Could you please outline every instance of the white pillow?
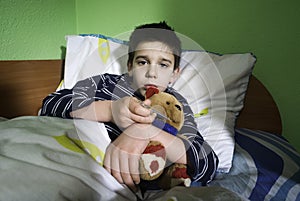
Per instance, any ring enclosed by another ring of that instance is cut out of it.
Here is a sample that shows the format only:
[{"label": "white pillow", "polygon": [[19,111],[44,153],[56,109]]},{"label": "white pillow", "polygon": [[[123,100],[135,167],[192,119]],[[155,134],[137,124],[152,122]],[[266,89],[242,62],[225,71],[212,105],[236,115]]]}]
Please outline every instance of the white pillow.
[{"label": "white pillow", "polygon": [[[250,76],[256,59],[251,53],[239,54],[230,54],[222,55],[200,51],[192,51],[183,51],[180,65],[181,67],[181,75],[173,85],[173,87],[186,98],[192,109],[195,115],[199,130],[203,137],[211,146],[219,157],[219,162],[218,171],[223,172],[229,172],[232,161],[235,142],[234,139],[234,129],[236,117],[242,108],[245,94]],[[67,37],[67,47],[65,67],[64,80],[58,89],[73,87],[76,82],[80,80],[97,74],[106,73],[122,74],[127,71],[127,46],[125,41],[107,37],[102,35],[85,35],[83,36],[73,35]]]},{"label": "white pillow", "polygon": [[127,72],[127,50],[128,52],[127,46],[120,40],[112,40],[114,39],[107,40],[106,36],[100,35],[95,36],[93,35],[81,36],[75,35],[67,36],[67,41],[66,54],[64,74],[64,80],[62,84],[61,88],[72,88],[75,84],[78,81],[94,75],[105,73],[120,74]]},{"label": "white pillow", "polygon": [[181,93],[186,98],[194,113],[199,132],[210,145],[218,156],[219,160],[218,172],[229,172],[232,162],[235,142],[234,139],[234,130],[236,118],[243,106],[245,94],[247,89],[249,78],[252,72],[253,67],[256,60],[254,56],[250,53],[240,54],[231,54],[221,55],[199,51],[186,51],[182,53],[181,69],[181,77],[175,82],[173,87]]}]

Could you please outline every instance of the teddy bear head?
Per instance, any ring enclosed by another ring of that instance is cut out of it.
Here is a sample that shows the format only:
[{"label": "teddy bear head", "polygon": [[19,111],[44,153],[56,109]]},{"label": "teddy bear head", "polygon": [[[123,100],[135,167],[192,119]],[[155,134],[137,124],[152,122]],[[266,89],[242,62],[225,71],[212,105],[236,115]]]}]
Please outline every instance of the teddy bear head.
[{"label": "teddy bear head", "polygon": [[168,93],[164,92],[160,92],[156,94],[154,94],[150,97],[151,103],[151,107],[163,114],[169,118],[166,122],[175,128],[179,131],[181,128],[183,124],[184,120],[184,114],[182,104],[172,95]]}]

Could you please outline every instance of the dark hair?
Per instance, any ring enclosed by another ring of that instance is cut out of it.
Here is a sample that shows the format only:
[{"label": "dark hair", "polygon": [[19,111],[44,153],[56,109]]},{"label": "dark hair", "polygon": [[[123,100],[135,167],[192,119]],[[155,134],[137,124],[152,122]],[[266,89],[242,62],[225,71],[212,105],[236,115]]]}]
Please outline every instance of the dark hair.
[{"label": "dark hair", "polygon": [[177,36],[172,28],[164,21],[161,22],[141,25],[135,28],[130,37],[128,45],[129,45],[128,52],[128,64],[132,64],[136,48],[141,42],[149,42],[158,41],[163,43],[169,47],[172,51],[174,56],[174,70],[179,67],[181,51],[181,42]]}]

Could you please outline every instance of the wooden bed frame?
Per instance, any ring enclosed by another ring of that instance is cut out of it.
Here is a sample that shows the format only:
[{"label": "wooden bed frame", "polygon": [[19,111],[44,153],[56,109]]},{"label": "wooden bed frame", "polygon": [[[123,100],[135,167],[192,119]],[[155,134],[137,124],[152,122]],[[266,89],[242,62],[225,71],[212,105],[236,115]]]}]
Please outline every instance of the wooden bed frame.
[{"label": "wooden bed frame", "polygon": [[[1,96],[0,103],[0,117],[13,118],[18,116],[31,115],[35,116],[37,114],[42,102],[43,98],[55,90],[63,76],[63,72],[64,60],[23,60],[21,61],[0,61],[0,92]],[[276,104],[271,95],[263,85],[255,76],[251,76],[245,100],[245,105],[237,120],[237,127],[262,130],[278,134],[281,134],[282,128],[280,114]]]}]

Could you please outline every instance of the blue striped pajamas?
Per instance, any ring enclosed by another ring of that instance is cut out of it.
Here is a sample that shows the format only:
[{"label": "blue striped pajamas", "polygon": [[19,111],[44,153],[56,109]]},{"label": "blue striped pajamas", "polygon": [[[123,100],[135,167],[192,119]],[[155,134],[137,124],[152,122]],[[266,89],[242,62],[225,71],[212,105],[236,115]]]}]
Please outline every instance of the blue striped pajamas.
[{"label": "blue striped pajamas", "polygon": [[[128,74],[120,75],[104,74],[88,78],[79,82],[71,89],[64,89],[53,93],[47,96],[43,101],[43,105],[41,111],[41,116],[52,116],[66,118],[72,118],[70,112],[89,105],[94,101],[109,100],[117,100],[126,96],[134,96],[141,98],[130,85],[131,79]],[[178,135],[185,145],[186,149],[188,173],[191,177],[192,181],[196,182],[200,182],[204,185],[213,179],[218,163],[218,159],[217,157],[211,148],[204,140],[200,133],[198,132],[196,124],[194,120],[193,114],[186,100],[177,92],[173,88],[168,87],[165,92],[172,94],[183,104],[183,109],[185,117],[184,124]],[[116,139],[122,132],[115,124],[108,122],[105,125],[111,139],[112,140]]]}]

